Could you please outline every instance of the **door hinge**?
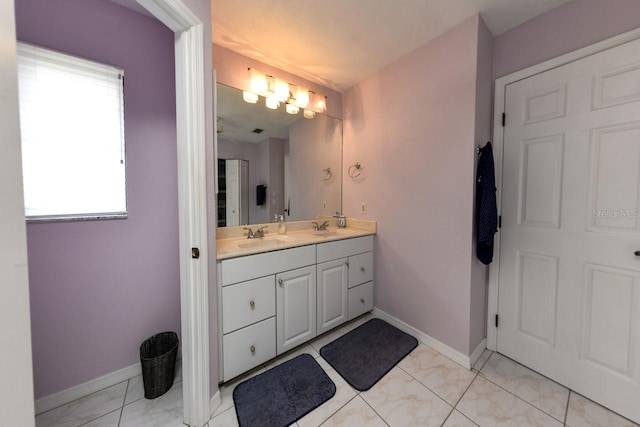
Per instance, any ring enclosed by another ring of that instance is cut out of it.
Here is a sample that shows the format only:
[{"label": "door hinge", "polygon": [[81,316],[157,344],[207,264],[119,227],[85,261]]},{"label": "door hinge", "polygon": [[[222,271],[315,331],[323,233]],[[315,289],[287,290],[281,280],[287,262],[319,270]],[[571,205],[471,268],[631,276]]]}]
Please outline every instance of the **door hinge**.
[{"label": "door hinge", "polygon": [[495,327],[497,328],[499,324],[499,315],[497,314],[495,314]]},{"label": "door hinge", "polygon": [[501,228],[501,215],[499,215],[498,218],[498,228]]},{"label": "door hinge", "polygon": [[506,115],[503,111],[502,116],[502,126],[504,127],[506,123]]}]

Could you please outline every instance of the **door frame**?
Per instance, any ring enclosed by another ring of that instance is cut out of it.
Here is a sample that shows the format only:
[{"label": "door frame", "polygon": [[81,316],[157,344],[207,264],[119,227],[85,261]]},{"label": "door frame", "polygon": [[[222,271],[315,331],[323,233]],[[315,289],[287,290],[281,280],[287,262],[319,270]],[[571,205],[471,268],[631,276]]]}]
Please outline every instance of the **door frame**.
[{"label": "door frame", "polygon": [[[204,40],[203,22],[180,0],[136,0],[146,9],[175,33],[176,111],[177,137],[179,236],[181,323],[183,378],[183,423],[193,426],[204,426],[211,416],[209,359],[208,250],[207,232],[206,141],[204,46],[211,41]],[[199,257],[192,256],[192,248],[199,248]]]},{"label": "door frame", "polygon": [[[502,182],[504,131],[502,124],[502,115],[505,110],[505,98],[507,85],[561,66],[614,47],[640,38],[640,27],[630,31],[591,45],[565,54],[496,79],[495,84],[493,130],[493,138],[497,196],[498,215],[501,215]],[[500,258],[500,249],[501,231],[499,228],[494,239],[494,254],[493,261],[489,267],[489,278],[487,312],[487,349],[497,351],[497,328],[495,324],[495,317],[498,313]]]}]

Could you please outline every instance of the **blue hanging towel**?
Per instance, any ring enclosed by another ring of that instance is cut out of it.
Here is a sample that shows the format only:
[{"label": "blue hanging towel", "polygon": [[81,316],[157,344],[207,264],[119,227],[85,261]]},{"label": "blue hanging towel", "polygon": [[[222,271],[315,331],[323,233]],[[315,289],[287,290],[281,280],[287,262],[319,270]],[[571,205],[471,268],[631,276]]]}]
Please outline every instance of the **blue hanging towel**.
[{"label": "blue hanging towel", "polygon": [[494,235],[497,231],[498,222],[495,178],[494,161],[491,142],[487,142],[484,148],[481,149],[477,170],[476,195],[475,205],[476,211],[476,228],[477,234],[476,251],[477,257],[483,264],[487,265],[492,262],[494,241]]}]

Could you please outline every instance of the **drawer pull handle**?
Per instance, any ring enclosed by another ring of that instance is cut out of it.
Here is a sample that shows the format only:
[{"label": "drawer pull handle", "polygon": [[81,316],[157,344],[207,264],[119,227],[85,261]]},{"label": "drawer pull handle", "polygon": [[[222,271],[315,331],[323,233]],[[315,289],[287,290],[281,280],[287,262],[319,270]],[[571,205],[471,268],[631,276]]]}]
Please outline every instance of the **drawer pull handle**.
[{"label": "drawer pull handle", "polygon": [[350,264],[347,260],[347,262],[345,262],[345,264],[348,268],[350,265]]},{"label": "drawer pull handle", "polygon": [[252,309],[255,308],[255,301],[253,300],[251,300],[249,304]]},{"label": "drawer pull handle", "polygon": [[361,267],[360,270],[363,272],[365,272],[365,267]]},{"label": "drawer pull handle", "polygon": [[283,281],[283,279],[278,279],[278,282],[281,286],[284,282]]},{"label": "drawer pull handle", "polygon": [[255,346],[252,345],[250,348],[251,353],[255,353],[256,349]]},{"label": "drawer pull handle", "polygon": [[364,304],[365,303],[365,299],[363,297],[362,299],[361,297],[360,302]]}]

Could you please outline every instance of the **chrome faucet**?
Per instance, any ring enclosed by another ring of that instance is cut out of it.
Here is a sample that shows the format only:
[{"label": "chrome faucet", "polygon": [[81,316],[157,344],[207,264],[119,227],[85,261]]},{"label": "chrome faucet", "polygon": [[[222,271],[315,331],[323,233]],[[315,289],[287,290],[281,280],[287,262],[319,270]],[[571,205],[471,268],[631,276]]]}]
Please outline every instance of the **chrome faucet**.
[{"label": "chrome faucet", "polygon": [[328,229],[329,223],[328,221],[324,221],[322,224],[318,224],[318,222],[312,222],[314,231],[325,231]]},{"label": "chrome faucet", "polygon": [[244,227],[243,230],[247,230],[247,239],[261,238],[264,237],[264,229],[269,227],[266,225],[264,226],[259,227],[254,231],[248,227]]}]

